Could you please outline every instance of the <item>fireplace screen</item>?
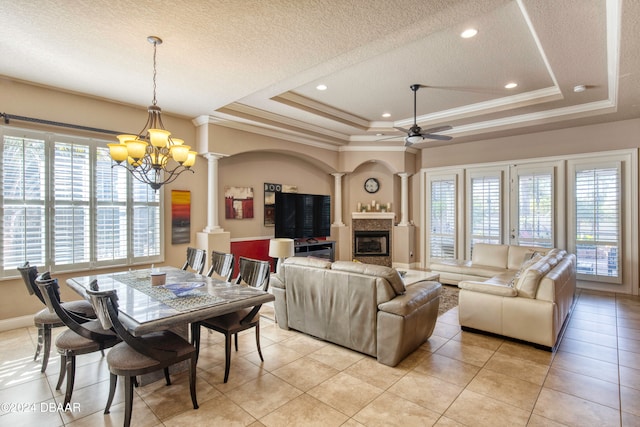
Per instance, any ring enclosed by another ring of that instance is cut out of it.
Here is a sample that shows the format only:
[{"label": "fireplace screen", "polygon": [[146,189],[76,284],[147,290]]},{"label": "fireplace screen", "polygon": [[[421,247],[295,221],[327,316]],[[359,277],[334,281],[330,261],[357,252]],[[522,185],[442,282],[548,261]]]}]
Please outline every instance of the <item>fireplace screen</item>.
[{"label": "fireplace screen", "polygon": [[354,256],[389,256],[389,231],[354,231]]}]

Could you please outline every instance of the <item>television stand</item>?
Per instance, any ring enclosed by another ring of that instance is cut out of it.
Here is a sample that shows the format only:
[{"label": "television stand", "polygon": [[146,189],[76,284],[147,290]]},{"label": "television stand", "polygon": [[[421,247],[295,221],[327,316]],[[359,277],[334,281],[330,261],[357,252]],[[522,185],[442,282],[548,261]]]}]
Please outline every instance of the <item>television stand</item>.
[{"label": "television stand", "polygon": [[308,240],[296,240],[294,248],[294,256],[299,257],[306,257],[310,256],[319,258],[323,258],[333,262],[335,261],[335,241],[326,241],[320,240],[313,243]]}]

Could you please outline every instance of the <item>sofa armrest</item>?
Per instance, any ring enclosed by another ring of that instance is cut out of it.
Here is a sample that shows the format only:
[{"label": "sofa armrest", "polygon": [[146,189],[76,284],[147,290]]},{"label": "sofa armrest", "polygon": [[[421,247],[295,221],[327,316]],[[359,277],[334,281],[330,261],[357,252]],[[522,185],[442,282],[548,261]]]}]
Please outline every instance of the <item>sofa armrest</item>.
[{"label": "sofa armrest", "polygon": [[506,297],[513,297],[517,296],[517,290],[510,286],[477,281],[462,281],[457,285],[460,289]]},{"label": "sofa armrest", "polygon": [[269,286],[273,288],[273,287],[282,289],[286,289],[284,282],[281,279],[279,275],[274,273],[275,274],[271,274],[269,282]]},{"label": "sofa armrest", "polygon": [[422,281],[407,287],[405,294],[397,296],[391,300],[378,305],[379,310],[377,314],[377,356],[378,362],[390,366],[395,366],[408,355],[422,345],[431,335],[435,327],[438,312],[441,289],[441,283],[430,281]]},{"label": "sofa armrest", "polygon": [[274,303],[275,321],[281,329],[289,330],[288,321],[288,314],[286,292],[286,287],[278,275],[274,274],[270,278],[270,292],[274,295],[275,299]]},{"label": "sofa armrest", "polygon": [[378,310],[401,316],[407,316],[440,295],[441,291],[441,286],[439,283],[430,281],[421,281],[406,287],[405,293],[378,305]]}]

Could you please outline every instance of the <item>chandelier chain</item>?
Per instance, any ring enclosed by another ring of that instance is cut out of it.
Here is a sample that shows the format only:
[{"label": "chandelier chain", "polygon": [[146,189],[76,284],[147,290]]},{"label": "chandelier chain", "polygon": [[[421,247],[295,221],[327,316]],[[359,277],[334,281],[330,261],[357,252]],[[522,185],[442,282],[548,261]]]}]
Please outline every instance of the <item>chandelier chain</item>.
[{"label": "chandelier chain", "polygon": [[156,94],[156,60],[157,42],[154,41],[153,44],[154,48],[153,59],[153,98],[152,105],[157,105]]}]

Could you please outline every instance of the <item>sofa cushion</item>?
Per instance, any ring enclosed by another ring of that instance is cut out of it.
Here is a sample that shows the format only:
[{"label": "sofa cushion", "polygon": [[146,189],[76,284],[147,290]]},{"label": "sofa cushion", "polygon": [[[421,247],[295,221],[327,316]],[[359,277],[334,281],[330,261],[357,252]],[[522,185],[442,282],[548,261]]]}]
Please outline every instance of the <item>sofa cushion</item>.
[{"label": "sofa cushion", "polygon": [[514,288],[508,285],[493,284],[488,282],[470,281],[461,281],[458,285],[459,288],[471,291],[501,296],[506,297],[515,297],[519,294]]},{"label": "sofa cushion", "polygon": [[345,261],[336,261],[331,266],[332,270],[349,272],[383,278],[388,281],[397,295],[405,294],[404,293],[406,289],[403,281],[399,273],[394,268],[357,262]]},{"label": "sofa cushion", "polygon": [[472,264],[475,266],[480,265],[506,269],[508,256],[509,245],[501,245],[491,244],[477,243],[473,245]]},{"label": "sofa cushion", "polygon": [[295,265],[322,268],[326,269],[331,267],[331,262],[326,259],[322,258],[312,257],[290,257],[285,260],[285,264],[290,265]]},{"label": "sofa cushion", "polygon": [[521,269],[522,264],[527,260],[532,258],[536,253],[544,254],[546,250],[542,248],[538,248],[523,246],[509,246],[508,257],[508,264],[507,268],[513,270],[517,270]]},{"label": "sofa cushion", "polygon": [[536,298],[538,286],[542,277],[550,270],[550,265],[543,259],[541,259],[534,264],[530,266],[522,273],[518,279],[515,287],[518,292],[518,296],[529,298]]}]

